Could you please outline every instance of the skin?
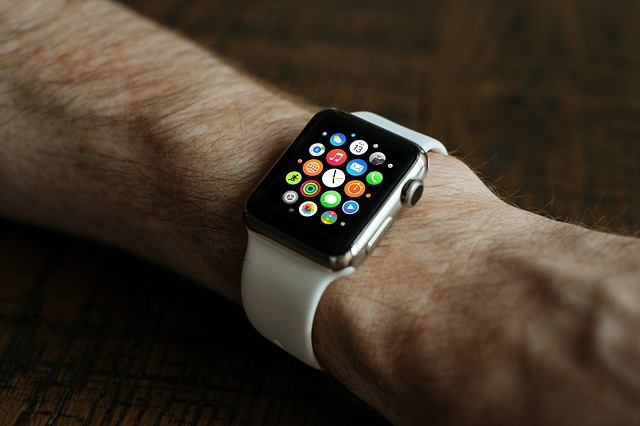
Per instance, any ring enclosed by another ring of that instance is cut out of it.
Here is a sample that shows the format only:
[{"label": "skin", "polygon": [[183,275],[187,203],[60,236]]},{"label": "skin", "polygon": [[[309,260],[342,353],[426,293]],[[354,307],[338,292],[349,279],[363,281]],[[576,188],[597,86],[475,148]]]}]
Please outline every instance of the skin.
[{"label": "skin", "polygon": [[330,286],[324,295],[315,321],[315,347],[320,363],[396,424],[482,424],[630,424],[639,422],[640,301],[638,240],[584,230],[576,226],[555,222],[515,208],[497,199],[459,160],[433,155],[423,201],[402,215],[372,257],[356,273]]},{"label": "skin", "polygon": [[[314,324],[314,348],[323,367],[395,424],[627,424],[640,422],[640,244],[639,240],[600,233],[543,218],[502,203],[459,159],[433,154],[422,203],[403,212],[374,254],[352,275],[334,282],[323,295]],[[0,215],[104,241],[170,267],[240,304],[239,283],[247,235],[241,218],[242,204],[253,187],[317,109],[261,85],[201,48],[107,0],[0,2]]]}]

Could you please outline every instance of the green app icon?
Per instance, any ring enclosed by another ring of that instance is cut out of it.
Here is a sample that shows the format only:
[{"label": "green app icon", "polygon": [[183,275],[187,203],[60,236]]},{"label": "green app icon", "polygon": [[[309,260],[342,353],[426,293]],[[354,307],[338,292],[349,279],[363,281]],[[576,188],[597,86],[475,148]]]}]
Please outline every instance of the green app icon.
[{"label": "green app icon", "polygon": [[377,185],[382,182],[383,178],[383,176],[380,172],[376,171],[372,171],[366,176],[366,180],[369,184],[373,185]]},{"label": "green app icon", "polygon": [[289,172],[286,176],[286,180],[288,184],[293,185],[297,184],[301,181],[302,177],[301,173],[296,171],[291,171],[293,172]]},{"label": "green app icon", "polygon": [[334,191],[327,191],[321,195],[320,201],[322,205],[328,208],[331,208],[336,206],[340,204],[341,200],[341,196],[338,192]]}]

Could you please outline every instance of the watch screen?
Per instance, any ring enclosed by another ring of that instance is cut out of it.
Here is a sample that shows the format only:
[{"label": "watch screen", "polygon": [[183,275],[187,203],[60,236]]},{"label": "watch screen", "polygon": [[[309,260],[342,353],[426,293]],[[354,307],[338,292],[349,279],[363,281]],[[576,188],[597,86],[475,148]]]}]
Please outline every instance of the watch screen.
[{"label": "watch screen", "polygon": [[415,144],[349,114],[338,110],[325,110],[316,115],[278,161],[248,200],[246,207],[249,223],[256,220],[268,228],[270,236],[288,245],[303,246],[308,250],[325,257],[339,256],[349,251],[351,246],[419,156],[421,151]]}]

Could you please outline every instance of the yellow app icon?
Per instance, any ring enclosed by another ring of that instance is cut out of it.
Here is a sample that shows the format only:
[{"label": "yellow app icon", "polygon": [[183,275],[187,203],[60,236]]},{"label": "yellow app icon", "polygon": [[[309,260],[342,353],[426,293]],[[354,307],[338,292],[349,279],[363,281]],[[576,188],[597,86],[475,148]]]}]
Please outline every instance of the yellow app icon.
[{"label": "yellow app icon", "polygon": [[290,171],[286,176],[286,182],[291,185],[294,185],[298,183],[302,180],[302,176],[300,172],[294,171]]}]

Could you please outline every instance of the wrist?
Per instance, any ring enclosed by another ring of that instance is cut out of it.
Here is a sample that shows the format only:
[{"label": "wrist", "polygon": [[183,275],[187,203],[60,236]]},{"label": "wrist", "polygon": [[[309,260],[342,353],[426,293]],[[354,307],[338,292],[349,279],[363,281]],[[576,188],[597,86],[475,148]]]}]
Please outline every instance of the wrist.
[{"label": "wrist", "polygon": [[[246,229],[242,216],[244,203],[250,192],[309,120],[312,112],[256,85],[254,93],[243,98],[243,104],[232,108],[233,113],[212,121],[204,114],[205,119],[187,120],[172,128],[174,139],[170,143],[184,148],[178,158],[171,157],[169,166],[155,169],[163,171],[159,181],[165,183],[163,190],[170,199],[176,220],[172,221],[173,229],[164,228],[161,222],[158,231],[162,247],[180,247],[178,254],[174,249],[167,253],[166,262],[173,262],[172,267],[230,299],[240,303],[240,275],[247,242]],[[188,137],[189,132],[198,125],[208,129],[201,135]],[[207,110],[205,105],[200,112]]]},{"label": "wrist", "polygon": [[[327,289],[319,307],[314,326],[314,348],[323,367],[343,381],[358,395],[395,422],[407,421],[411,415],[423,416],[429,411],[435,418],[449,408],[446,401],[434,407],[428,407],[432,402],[426,395],[436,398],[450,397],[452,376],[464,375],[458,363],[464,364],[463,357],[477,350],[472,316],[483,313],[470,295],[484,291],[483,280],[494,280],[490,255],[512,239],[511,234],[521,222],[520,214],[526,214],[498,200],[464,164],[455,158],[431,155],[431,169],[425,181],[425,191],[421,200],[416,206],[403,212],[371,258],[363,262],[356,273],[337,281]],[[469,309],[469,317],[459,311]]]},{"label": "wrist", "polygon": [[241,218],[243,202],[252,187],[312,116],[305,107],[269,90],[220,61],[209,52],[114,3],[106,1],[71,2],[34,0],[35,4],[18,4],[0,9],[0,57],[8,65],[1,67],[0,101],[11,120],[1,129],[0,161],[11,166],[4,169],[5,184],[0,199],[0,214],[108,242],[181,272],[229,298],[239,301],[239,277],[246,236]]},{"label": "wrist", "polygon": [[[314,325],[314,347],[321,365],[394,423],[422,424],[428,417],[440,423],[522,423],[536,415],[546,418],[583,418],[592,422],[602,413],[617,412],[621,420],[635,414],[624,407],[625,389],[638,388],[637,376],[632,372],[638,357],[634,349],[638,312],[636,308],[640,293],[637,289],[640,247],[636,240],[595,233],[528,213],[501,202],[457,159],[433,155],[423,197],[416,207],[404,211],[376,252],[352,275],[338,280],[327,289],[321,301]],[[610,390],[608,401],[593,396],[603,394],[593,384],[598,383]],[[621,307],[620,290],[624,289],[625,308]]]}]

